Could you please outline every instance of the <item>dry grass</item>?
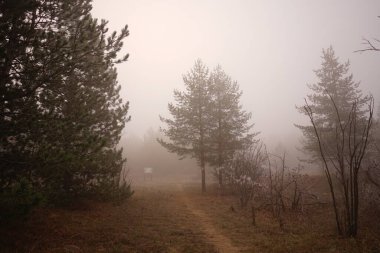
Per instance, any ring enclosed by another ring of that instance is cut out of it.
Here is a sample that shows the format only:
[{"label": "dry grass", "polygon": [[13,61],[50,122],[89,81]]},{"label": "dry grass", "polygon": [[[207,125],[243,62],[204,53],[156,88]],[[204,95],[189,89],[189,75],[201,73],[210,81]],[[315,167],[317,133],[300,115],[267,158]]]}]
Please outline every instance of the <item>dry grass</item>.
[{"label": "dry grass", "polygon": [[201,196],[195,192],[188,189],[189,193],[194,202],[214,218],[215,226],[219,228],[226,236],[230,237],[233,243],[241,248],[241,252],[303,252],[345,252],[349,253],[360,252],[380,252],[380,244],[379,223],[380,217],[371,217],[372,225],[369,224],[369,220],[361,219],[367,224],[362,224],[359,234],[358,239],[344,239],[337,236],[335,229],[334,215],[330,207],[325,205],[310,207],[304,214],[287,212],[285,216],[285,225],[282,231],[279,226],[268,210],[261,210],[256,212],[256,220],[257,226],[252,226],[251,213],[247,210],[243,210],[239,207],[238,202],[235,197],[227,196],[217,197],[215,193],[209,191],[205,196]]},{"label": "dry grass", "polygon": [[116,206],[109,203],[88,203],[81,208],[73,210],[51,209],[39,210],[24,224],[20,224],[0,230],[0,252],[215,252],[213,246],[206,242],[202,233],[192,219],[188,219],[189,214],[185,207],[178,205],[173,189],[157,188],[151,189],[146,187],[136,189],[136,193],[132,198],[122,205]]},{"label": "dry grass", "polygon": [[[257,212],[257,227],[252,226],[249,212],[238,207],[236,199],[230,196],[219,197],[211,190],[205,195],[200,194],[198,185],[193,184],[182,187],[183,191],[179,191],[175,185],[161,186],[148,185],[135,188],[136,192],[134,196],[124,204],[117,206],[110,203],[95,203],[91,202],[83,204],[72,210],[54,209],[45,209],[37,210],[28,221],[6,227],[0,228],[0,252],[217,252],[215,242],[202,228],[201,220],[194,215],[194,209],[208,216],[204,219],[208,222],[214,232],[229,239],[236,248],[243,252],[372,252],[380,252],[380,236],[374,232],[379,228],[379,217],[374,217],[366,222],[372,221],[372,227],[362,225],[358,239],[342,239],[337,237],[332,213],[329,207],[321,206],[307,210],[303,215],[287,212],[285,219],[285,229],[281,230],[268,211],[262,210]],[[192,203],[183,204],[184,193],[186,199]]]}]

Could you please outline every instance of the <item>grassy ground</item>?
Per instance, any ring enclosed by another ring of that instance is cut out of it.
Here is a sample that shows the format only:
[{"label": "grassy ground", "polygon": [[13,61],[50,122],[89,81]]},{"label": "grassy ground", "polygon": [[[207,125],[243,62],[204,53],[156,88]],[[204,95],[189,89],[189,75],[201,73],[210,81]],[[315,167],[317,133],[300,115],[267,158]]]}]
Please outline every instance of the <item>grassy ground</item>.
[{"label": "grassy ground", "polygon": [[296,214],[289,211],[285,216],[285,222],[284,229],[280,229],[279,225],[268,210],[256,211],[256,226],[252,226],[251,210],[241,210],[236,199],[230,196],[217,197],[212,192],[202,196],[189,189],[187,191],[195,203],[207,212],[210,216],[214,217],[215,226],[231,239],[234,244],[239,246],[242,252],[293,252],[297,253],[310,252],[374,252],[380,252],[380,234],[374,231],[379,231],[379,223],[380,217],[372,217],[372,221],[378,224],[370,228],[362,228],[357,239],[343,239],[338,237],[335,230],[334,215],[328,206],[311,207],[302,214]]},{"label": "grassy ground", "polygon": [[308,210],[303,215],[288,213],[286,217],[284,230],[281,230],[268,211],[257,211],[257,227],[252,226],[249,210],[242,210],[238,207],[236,199],[229,196],[218,196],[211,190],[205,195],[200,194],[198,185],[186,185],[179,187],[174,184],[166,186],[148,185],[135,188],[136,194],[123,205],[114,205],[110,203],[85,203],[72,210],[54,209],[45,209],[37,210],[28,221],[0,228],[0,252],[230,252],[234,251],[242,252],[380,252],[380,236],[368,229],[361,229],[358,240],[337,238],[334,228],[333,215],[328,207],[320,207]]},{"label": "grassy ground", "polygon": [[37,210],[27,222],[7,228],[3,227],[0,231],[0,252],[6,252],[216,252],[212,245],[206,242],[202,233],[192,219],[188,219],[189,213],[184,206],[178,205],[175,194],[174,188],[157,187],[153,188],[147,187],[138,187],[134,196],[125,203],[119,206],[108,203],[87,203],[73,210],[51,209]]}]

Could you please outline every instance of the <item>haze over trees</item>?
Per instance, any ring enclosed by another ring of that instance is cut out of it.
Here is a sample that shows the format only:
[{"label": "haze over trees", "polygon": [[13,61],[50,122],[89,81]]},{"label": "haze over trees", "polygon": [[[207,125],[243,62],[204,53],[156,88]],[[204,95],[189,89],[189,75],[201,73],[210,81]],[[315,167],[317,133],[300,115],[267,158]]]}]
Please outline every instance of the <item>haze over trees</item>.
[{"label": "haze over trees", "polygon": [[153,173],[152,177],[154,182],[163,182],[167,183],[174,182],[191,181],[194,179],[198,183],[200,179],[200,175],[198,172],[198,167],[195,159],[186,158],[181,160],[179,160],[177,155],[169,152],[157,142],[157,139],[165,137],[160,133],[159,129],[155,130],[151,128],[144,134],[143,139],[135,135],[127,136],[122,138],[119,145],[123,147],[123,153],[128,159],[127,163],[128,177],[131,180],[132,184],[139,184],[143,179],[143,169],[147,167],[153,168]]},{"label": "haze over trees", "polygon": [[208,119],[211,103],[209,98],[210,92],[208,85],[208,79],[209,71],[207,67],[203,64],[201,60],[197,60],[192,70],[183,77],[186,90],[185,92],[174,90],[174,97],[176,104],[169,103],[168,108],[173,119],[169,119],[162,117],[159,118],[167,125],[167,129],[162,130],[165,136],[169,138],[171,142],[164,141],[163,139],[158,139],[159,143],[171,152],[177,153],[181,157],[188,155],[196,159],[200,167],[202,176],[202,192],[206,192],[206,174],[205,170],[207,159],[207,151],[210,147],[210,129],[213,122]]},{"label": "haze over trees", "polygon": [[358,227],[359,198],[359,174],[368,145],[373,118],[373,109],[374,105],[373,98],[367,96],[363,97],[358,84],[353,81],[353,75],[348,73],[349,62],[340,65],[332,47],[323,51],[322,69],[315,71],[320,82],[309,86],[314,93],[307,96],[309,101],[305,100],[306,105],[299,109],[311,119],[312,126],[298,126],[302,131],[306,141],[304,147],[315,159],[323,162],[324,170],[329,185],[335,214],[338,233],[345,236],[352,237],[356,236]]},{"label": "haze over trees", "polygon": [[[306,96],[309,101],[309,105],[314,114],[314,120],[317,125],[323,125],[323,134],[332,141],[329,145],[333,157],[336,143],[334,139],[336,124],[339,116],[342,119],[347,119],[351,111],[353,102],[357,102],[358,117],[363,117],[366,109],[364,106],[369,100],[369,96],[363,96],[359,86],[359,82],[355,82],[353,76],[349,71],[350,62],[340,63],[338,58],[335,54],[334,50],[332,46],[322,51],[322,59],[321,68],[314,71],[319,81],[308,86],[312,93]],[[314,158],[320,158],[318,143],[312,126],[306,126],[296,125],[302,132],[304,136],[303,145],[303,149]],[[331,98],[335,102],[339,115],[337,113],[331,103]],[[297,107],[300,113],[307,115],[303,107]]]},{"label": "haze over trees", "polygon": [[[99,6],[116,8],[134,29],[128,48],[136,55],[126,71],[118,65],[129,60],[129,55],[121,53],[130,30],[124,23],[111,33],[108,28],[114,24],[94,18],[91,10],[96,0],[0,0],[0,251],[9,252],[324,252],[380,252],[380,112],[375,113],[375,101],[369,90],[380,92],[374,83],[380,76],[360,75],[360,70],[367,68],[373,70],[377,64],[360,64],[358,52],[366,52],[378,60],[380,39],[364,39],[365,48],[353,52],[352,65],[337,58],[334,48],[344,57],[349,56],[335,40],[339,38],[347,48],[352,47],[341,28],[354,29],[353,14],[368,14],[370,8],[342,10],[335,5],[356,6],[349,2],[305,3],[301,0],[294,4],[275,2],[278,12],[271,1],[218,1],[218,7],[213,0],[195,1],[134,1],[112,0]],[[127,123],[131,120],[129,103],[122,96],[125,87],[129,101],[138,100],[140,104],[133,103],[134,117],[141,121],[138,131],[148,130],[140,137]],[[292,150],[298,141],[294,132],[286,142],[288,125],[302,137],[300,150],[304,154],[295,162]],[[118,81],[118,73],[129,77],[135,75],[142,79],[129,79],[123,90]],[[319,65],[318,50],[331,41],[335,46],[322,49],[321,66],[313,72],[312,66]],[[198,54],[216,67],[210,68],[198,58],[191,67],[186,65]],[[292,113],[304,121],[294,126]],[[133,88],[144,87],[142,94],[134,93]],[[286,42],[278,44],[274,38],[280,38]],[[180,78],[185,68],[190,70]],[[150,36],[139,38],[144,32]],[[313,43],[306,43],[309,36]]]},{"label": "haze over trees", "polygon": [[[174,96],[175,104],[169,103],[168,108],[170,113],[173,118],[168,118],[160,117],[161,121],[166,124],[166,128],[161,129],[170,142],[163,139],[158,139],[159,143],[171,152],[176,153],[182,157],[188,156],[193,157],[197,160],[201,169],[202,177],[202,192],[206,192],[206,163],[221,168],[227,160],[232,158],[235,151],[243,149],[247,147],[253,143],[253,139],[256,134],[250,132],[253,125],[249,123],[252,114],[243,111],[239,100],[241,93],[236,82],[232,81],[219,66],[210,74],[208,68],[198,59],[195,63],[194,67],[183,78],[185,86],[185,92],[174,90]],[[222,183],[222,169],[218,170],[220,181]]]},{"label": "haze over trees", "polygon": [[211,94],[212,107],[212,111],[209,117],[209,120],[215,123],[214,129],[211,130],[211,149],[208,151],[211,152],[210,165],[216,167],[216,173],[218,177],[220,185],[223,186],[223,179],[224,165],[230,161],[231,161],[236,151],[248,149],[254,143],[254,137],[259,133],[252,133],[251,130],[254,125],[249,122],[252,116],[252,114],[243,110],[240,102],[240,98],[242,94],[236,81],[233,81],[222,69],[219,64],[210,75],[209,82]]}]

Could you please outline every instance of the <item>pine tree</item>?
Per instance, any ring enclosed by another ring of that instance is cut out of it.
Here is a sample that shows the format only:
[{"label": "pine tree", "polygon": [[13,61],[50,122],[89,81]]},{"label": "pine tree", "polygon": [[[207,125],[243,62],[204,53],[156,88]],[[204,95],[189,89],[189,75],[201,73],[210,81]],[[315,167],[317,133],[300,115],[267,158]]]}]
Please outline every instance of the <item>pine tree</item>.
[{"label": "pine tree", "polygon": [[[334,140],[335,128],[338,124],[339,120],[332,104],[331,99],[335,102],[341,120],[347,119],[352,108],[353,103],[357,102],[358,110],[358,118],[363,118],[366,111],[363,107],[369,100],[368,96],[363,96],[359,86],[359,82],[354,82],[352,74],[349,74],[349,60],[345,63],[339,63],[339,59],[334,55],[336,54],[331,46],[322,52],[322,64],[321,68],[314,71],[319,80],[316,84],[307,85],[313,93],[307,95],[310,107],[314,114],[316,126],[323,126],[320,133],[332,141],[327,145],[333,154],[336,147]],[[302,132],[304,137],[303,144],[304,151],[312,156],[312,160],[319,160],[319,150],[313,127],[307,126],[296,125]],[[300,113],[307,115],[302,106],[297,108]]]},{"label": "pine tree", "polygon": [[0,107],[0,188],[8,187],[18,181],[23,177],[30,175],[33,162],[30,157],[33,150],[30,144],[30,133],[32,122],[38,123],[38,107],[36,95],[38,89],[42,89],[46,85],[44,81],[48,79],[49,71],[45,70],[51,57],[44,50],[51,40],[47,40],[50,34],[50,28],[56,15],[52,15],[54,8],[47,3],[44,7],[40,1],[13,0],[1,0],[0,5]]},{"label": "pine tree", "polygon": [[210,75],[208,70],[200,60],[197,60],[193,68],[184,78],[186,92],[174,91],[174,97],[176,104],[169,104],[169,111],[174,119],[160,118],[169,127],[163,130],[164,134],[172,141],[170,143],[161,139],[158,141],[171,152],[176,153],[182,157],[189,155],[197,160],[201,168],[202,174],[202,190],[205,191],[205,169],[206,163],[217,168],[219,172],[218,176],[222,185],[222,168],[224,164],[232,158],[235,151],[247,148],[252,144],[257,133],[251,133],[250,131],[253,125],[249,124],[251,114],[243,110],[239,100],[242,94],[236,82],[233,82],[229,76],[218,66]]},{"label": "pine tree", "polygon": [[203,64],[201,60],[197,60],[194,66],[183,78],[185,89],[183,92],[176,90],[174,92],[174,97],[175,103],[169,103],[168,108],[173,119],[160,117],[161,121],[167,125],[167,128],[162,130],[164,134],[170,141],[158,139],[159,143],[171,152],[176,153],[182,157],[189,156],[196,159],[201,169],[202,181],[202,192],[206,192],[206,177],[205,168],[208,157],[208,151],[210,148],[210,131],[213,123],[209,117],[210,113],[211,100],[209,88],[209,69]]},{"label": "pine tree", "polygon": [[[5,77],[1,101],[1,129],[12,129],[7,132],[2,132],[0,149],[2,170],[1,175],[2,185],[10,185],[25,176],[53,195],[79,194],[105,190],[101,185],[109,187],[119,186],[115,180],[123,165],[122,151],[116,148],[124,125],[128,120],[128,103],[124,103],[119,96],[120,86],[117,82],[117,75],[115,64],[127,60],[128,55],[118,59],[117,54],[123,46],[123,40],[128,34],[127,26],[119,34],[113,33],[107,37],[107,23],[103,21],[99,22],[91,16],[91,0],[79,0],[23,1],[14,1],[0,1],[1,7],[6,7],[8,12],[0,16],[5,21],[1,24],[8,27],[1,34],[6,49],[5,54],[7,60],[0,67],[0,73]],[[12,49],[10,44],[12,36],[16,36],[16,48]]]},{"label": "pine tree", "polygon": [[236,150],[243,150],[247,148],[252,144],[257,133],[249,133],[254,124],[250,124],[251,114],[243,110],[240,102],[240,98],[242,94],[236,81],[232,81],[230,77],[222,70],[221,66],[218,65],[210,75],[210,91],[212,95],[212,109],[210,117],[210,120],[215,123],[215,127],[212,131],[211,137],[212,143],[212,150],[211,165],[218,166],[217,175],[219,179],[219,184],[223,185],[223,165],[230,160],[231,160]]},{"label": "pine tree", "polygon": [[372,125],[374,101],[372,97],[363,97],[359,87],[359,83],[354,82],[352,74],[348,74],[349,62],[340,65],[331,46],[328,50],[323,50],[323,57],[322,68],[315,71],[320,82],[309,86],[314,93],[309,95],[300,111],[309,117],[312,126],[298,126],[303,132],[305,139],[305,150],[312,155],[314,160],[321,162],[330,190],[338,234],[352,238],[357,235],[359,211],[359,177],[364,157],[367,151],[369,136]]},{"label": "pine tree", "polygon": [[[122,151],[116,148],[123,128],[128,120],[128,103],[124,104],[119,95],[120,87],[117,82],[117,74],[114,63],[125,61],[127,56],[119,60],[115,59],[122,46],[122,40],[129,34],[126,26],[119,35],[113,33],[110,37],[106,37],[107,28],[105,20],[100,23],[91,17],[90,10],[91,4],[87,1],[80,1],[82,12],[79,16],[71,16],[72,12],[78,3],[71,5],[66,5],[62,12],[64,13],[61,25],[66,27],[66,36],[61,38],[66,46],[66,61],[62,63],[62,67],[72,70],[61,75],[59,80],[55,80],[54,91],[45,89],[40,95],[40,101],[43,114],[48,116],[50,120],[55,121],[57,127],[41,134],[44,138],[42,147],[50,147],[47,152],[56,154],[42,172],[44,178],[49,178],[48,183],[55,193],[69,194],[93,192],[102,185],[109,187],[114,181],[123,166]],[[59,164],[58,168],[49,165],[56,163],[58,158]],[[53,176],[54,180],[50,180]]]}]

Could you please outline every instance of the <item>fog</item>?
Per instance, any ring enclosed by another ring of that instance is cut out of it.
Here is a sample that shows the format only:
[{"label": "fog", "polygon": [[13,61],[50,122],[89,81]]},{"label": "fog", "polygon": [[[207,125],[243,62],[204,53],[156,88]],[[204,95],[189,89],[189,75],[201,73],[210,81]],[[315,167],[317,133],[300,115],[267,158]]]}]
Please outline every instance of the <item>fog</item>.
[{"label": "fog", "polygon": [[96,18],[109,20],[109,30],[119,30],[127,23],[131,34],[125,41],[124,52],[131,54],[128,62],[118,66],[119,81],[122,86],[121,96],[130,102],[130,113],[132,120],[128,123],[123,136],[136,136],[142,138],[149,128],[156,130],[160,126],[159,115],[168,116],[167,103],[173,101],[173,89],[183,89],[182,75],[189,71],[198,57],[212,70],[218,63],[238,83],[243,93],[241,102],[245,110],[252,112],[253,116],[254,130],[261,132],[258,137],[271,147],[284,146],[290,153],[294,152],[301,136],[300,131],[294,127],[294,123],[305,123],[309,120],[295,109],[295,105],[302,105],[304,97],[310,92],[306,84],[316,82],[314,70],[320,68],[322,49],[332,45],[341,62],[350,60],[354,81],[360,81],[364,94],[373,93],[377,106],[380,99],[380,73],[377,69],[380,65],[380,54],[375,52],[358,53],[353,51],[366,47],[362,44],[364,38],[379,38],[380,17],[379,19],[380,1],[303,1],[230,1],[196,0],[189,1],[177,0],[140,0],[136,1],[118,0],[94,0],[93,14]]}]

